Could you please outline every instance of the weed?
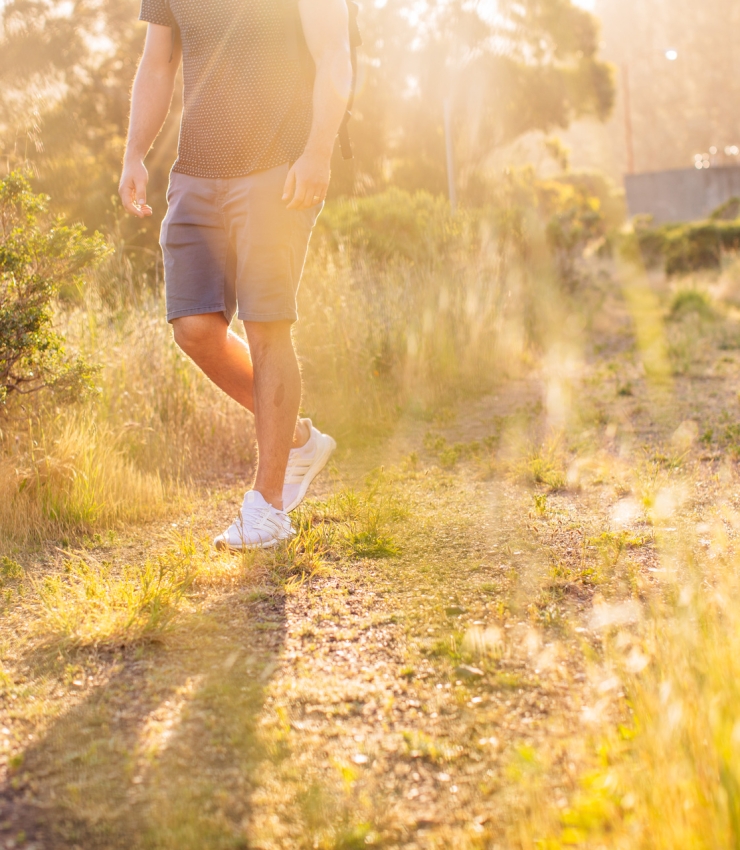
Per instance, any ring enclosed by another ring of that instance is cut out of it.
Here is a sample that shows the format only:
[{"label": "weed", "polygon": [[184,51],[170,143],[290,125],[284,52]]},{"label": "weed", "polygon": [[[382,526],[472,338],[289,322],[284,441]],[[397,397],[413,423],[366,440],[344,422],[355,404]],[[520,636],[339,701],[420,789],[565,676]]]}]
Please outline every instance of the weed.
[{"label": "weed", "polygon": [[427,452],[434,455],[438,455],[447,448],[447,441],[445,437],[428,432],[425,436],[423,442],[424,447]]},{"label": "weed", "polygon": [[540,517],[546,516],[548,512],[548,498],[546,494],[534,494],[534,510],[536,515]]},{"label": "weed", "polygon": [[609,569],[613,569],[617,564],[624,550],[641,548],[648,542],[645,536],[632,534],[626,531],[614,532],[606,531],[597,536],[587,538],[584,545],[597,552],[604,565]]},{"label": "weed", "polygon": [[450,469],[456,466],[458,462],[479,456],[486,445],[476,441],[465,443],[459,442],[450,446],[444,437],[428,433],[424,439],[424,446],[427,452],[438,457],[440,466],[445,469]]},{"label": "weed", "polygon": [[367,530],[351,532],[348,536],[347,541],[351,555],[360,558],[379,559],[396,557],[400,554],[400,550],[393,538],[387,535],[380,534],[376,528],[371,528]]},{"label": "weed", "polygon": [[116,570],[111,564],[93,564],[81,560],[66,562],[64,575],[51,576],[34,584],[41,614],[40,633],[44,639],[70,648],[90,646],[115,646],[128,645],[161,637],[168,629],[181,611],[181,607],[201,568],[197,554],[190,543],[185,543],[139,565],[127,564]]},{"label": "weed", "polygon": [[14,580],[22,578],[24,574],[24,570],[20,564],[7,556],[0,557],[0,575],[5,579]]},{"label": "weed", "polygon": [[421,731],[403,731],[403,737],[406,754],[413,759],[419,758],[435,763],[449,763],[462,753],[462,747],[443,739],[434,739]]},{"label": "weed", "polygon": [[677,320],[692,314],[705,319],[709,319],[714,317],[715,313],[708,295],[701,291],[694,289],[682,289],[675,293],[670,306],[670,319]]},{"label": "weed", "polygon": [[435,657],[448,658],[454,661],[458,661],[462,659],[460,649],[463,637],[462,633],[453,633],[445,637],[435,640],[428,650],[428,654]]},{"label": "weed", "polygon": [[533,449],[527,457],[516,465],[520,474],[528,483],[545,485],[550,493],[566,489],[566,476],[564,467],[558,456],[556,444],[537,449]]},{"label": "weed", "polygon": [[344,536],[344,549],[350,557],[377,559],[392,558],[400,555],[400,548],[389,532],[390,525],[402,517],[404,512],[398,510],[393,501],[387,498],[373,501],[372,494],[357,518],[348,524]]},{"label": "weed", "polygon": [[740,423],[730,423],[725,426],[721,438],[721,443],[724,449],[730,453],[733,458],[740,458]]}]

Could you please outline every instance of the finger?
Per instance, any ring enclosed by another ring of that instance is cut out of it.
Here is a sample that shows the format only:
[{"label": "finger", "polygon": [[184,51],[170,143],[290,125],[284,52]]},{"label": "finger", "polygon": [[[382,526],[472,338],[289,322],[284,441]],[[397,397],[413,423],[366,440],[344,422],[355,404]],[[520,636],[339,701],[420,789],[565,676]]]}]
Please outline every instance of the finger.
[{"label": "finger", "polygon": [[310,192],[307,192],[305,200],[306,208],[310,208],[316,206],[322,202],[324,195],[324,190],[321,185],[315,184]]},{"label": "finger", "polygon": [[141,218],[151,214],[151,211],[147,212],[135,203],[135,191],[133,185],[129,185],[128,187],[122,187],[119,192],[124,209],[130,214],[135,216]]},{"label": "finger", "polygon": [[282,199],[284,201],[291,201],[294,197],[296,186],[296,175],[295,168],[291,168],[287,176],[283,192]]},{"label": "finger", "polygon": [[313,199],[314,189],[312,184],[304,183],[298,183],[293,199],[288,206],[288,210],[302,210],[313,204]]},{"label": "finger", "polygon": [[124,208],[128,213],[136,216],[140,216],[140,212],[134,203],[134,188],[132,184],[126,183],[128,184],[122,184],[119,190],[119,195]]},{"label": "finger", "polygon": [[134,186],[133,197],[135,204],[139,209],[144,217],[152,214],[152,210],[150,206],[147,205],[147,179],[134,179]]}]

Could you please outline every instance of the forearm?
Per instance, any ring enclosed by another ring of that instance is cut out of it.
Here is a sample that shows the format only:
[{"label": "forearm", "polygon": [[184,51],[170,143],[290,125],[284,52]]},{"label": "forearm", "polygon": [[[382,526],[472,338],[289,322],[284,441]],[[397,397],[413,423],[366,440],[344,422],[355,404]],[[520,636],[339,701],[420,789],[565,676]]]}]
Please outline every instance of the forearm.
[{"label": "forearm", "polygon": [[347,51],[342,50],[322,56],[317,65],[314,87],[312,127],[306,147],[306,152],[331,158],[335,139],[343,119],[349,98],[352,78],[352,70]]},{"label": "forearm", "polygon": [[345,0],[299,0],[299,8],[306,42],[316,67],[313,98],[313,117],[311,131],[303,154],[289,171],[283,195],[289,210],[309,209],[325,201],[330,180],[330,163],[336,137],[345,113],[352,86],[352,68],[347,5]]},{"label": "forearm", "polygon": [[135,79],[132,94],[130,123],[125,158],[143,161],[161,130],[169,111],[175,86],[175,75],[171,72],[163,73],[153,71],[142,61]]}]

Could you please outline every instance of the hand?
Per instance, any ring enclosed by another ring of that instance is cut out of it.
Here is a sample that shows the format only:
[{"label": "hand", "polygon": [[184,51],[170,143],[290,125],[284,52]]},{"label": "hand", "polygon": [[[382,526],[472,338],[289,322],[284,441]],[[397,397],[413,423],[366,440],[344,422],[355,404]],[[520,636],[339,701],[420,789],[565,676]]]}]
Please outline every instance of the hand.
[{"label": "hand", "polygon": [[148,181],[148,172],[142,160],[125,160],[119,187],[119,195],[126,211],[135,216],[141,218],[151,217],[153,213],[152,208],[146,204],[146,193]]},{"label": "hand", "polygon": [[287,210],[304,210],[322,203],[326,197],[330,180],[330,157],[309,152],[305,152],[296,162],[289,171],[286,181],[282,199],[288,203]]}]

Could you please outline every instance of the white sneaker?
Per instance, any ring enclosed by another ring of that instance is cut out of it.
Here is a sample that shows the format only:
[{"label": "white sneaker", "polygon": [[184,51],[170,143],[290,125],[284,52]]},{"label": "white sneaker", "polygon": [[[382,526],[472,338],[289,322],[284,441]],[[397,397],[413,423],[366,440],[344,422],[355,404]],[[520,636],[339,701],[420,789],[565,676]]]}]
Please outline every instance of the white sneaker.
[{"label": "white sneaker", "polygon": [[298,507],[305,497],[311,483],[323,469],[337,446],[335,440],[328,435],[322,433],[312,425],[311,421],[307,419],[310,429],[310,437],[308,441],[303,447],[291,450],[288,463],[283,491],[284,512],[289,513]]},{"label": "white sneaker", "polygon": [[238,517],[227,531],[215,538],[214,543],[218,549],[241,551],[245,549],[256,549],[269,548],[276,545],[281,541],[293,537],[295,533],[290,520],[286,513],[278,510],[268,503],[258,491],[248,491],[245,496],[243,504]]}]

